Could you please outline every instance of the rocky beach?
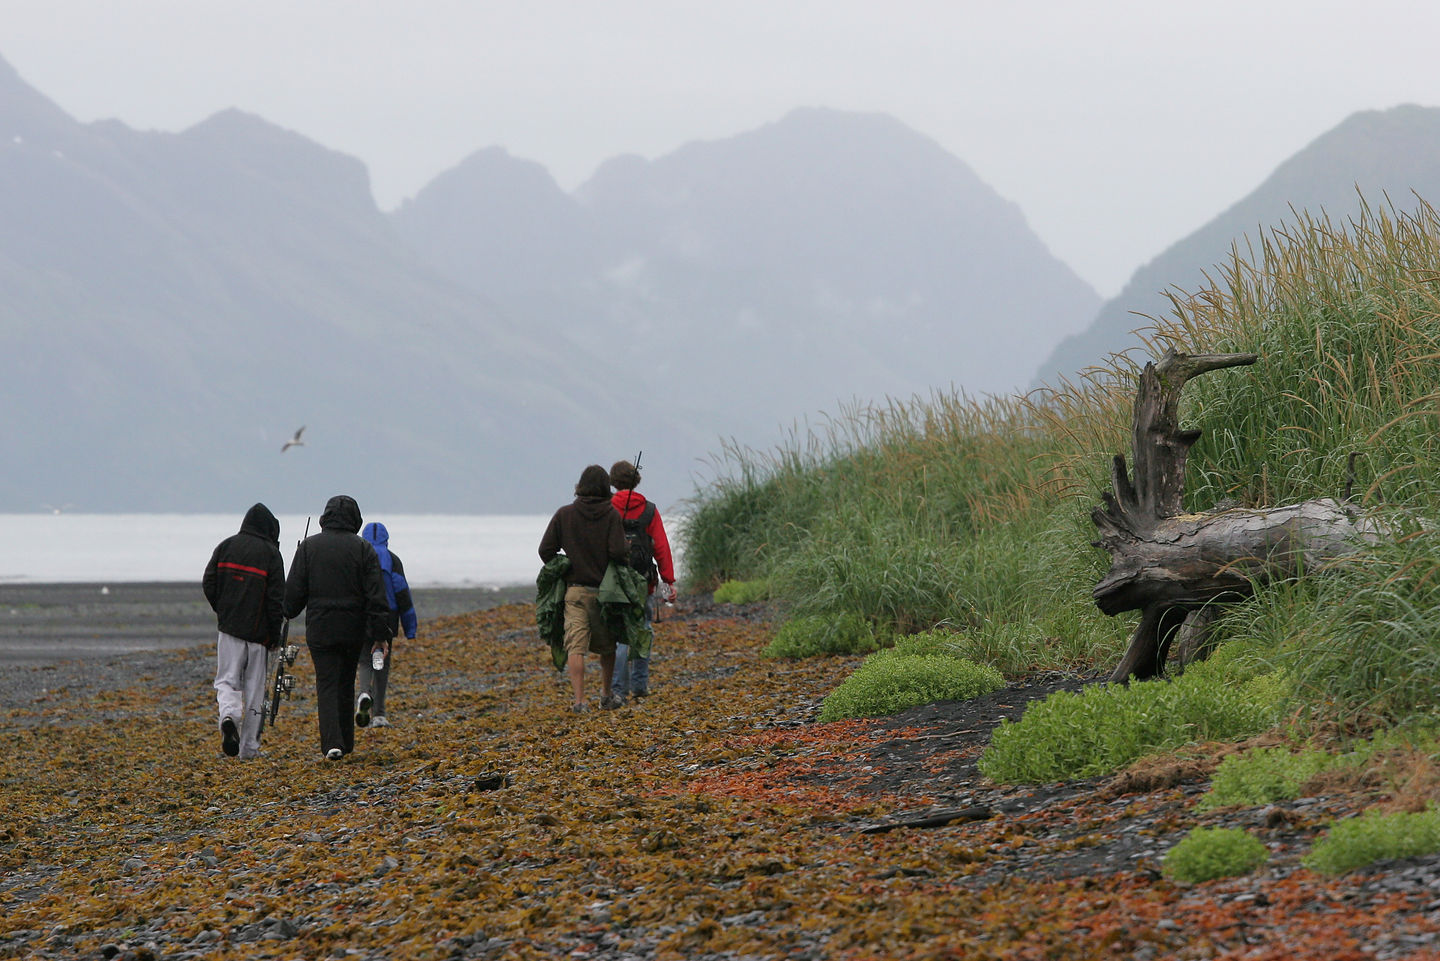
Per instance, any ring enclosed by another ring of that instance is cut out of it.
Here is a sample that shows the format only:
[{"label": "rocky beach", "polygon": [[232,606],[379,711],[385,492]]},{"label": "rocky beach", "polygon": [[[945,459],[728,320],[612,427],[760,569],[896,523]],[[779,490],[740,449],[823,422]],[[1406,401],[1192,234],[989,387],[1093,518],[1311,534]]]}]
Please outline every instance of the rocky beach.
[{"label": "rocky beach", "polygon": [[[4,667],[0,772],[8,814],[0,833],[0,957],[145,961],[211,958],[648,959],[1130,958],[1363,959],[1435,958],[1440,936],[1440,856],[1412,857],[1332,877],[1305,870],[1299,859],[1332,824],[1370,807],[1414,802],[1415,782],[1370,772],[1289,802],[1202,812],[1194,806],[1226,745],[1199,745],[1109,778],[1040,785],[996,785],[975,769],[993,726],[1053,691],[1078,689],[1094,679],[1063,674],[1030,675],[974,701],[936,703],[883,718],[816,724],[820,702],[860,659],[765,660],[757,654],[773,634],[768,610],[689,597],[659,627],[651,697],[611,712],[569,713],[566,687],[535,632],[533,607],[520,602],[424,621],[417,641],[398,650],[388,729],[358,731],[356,754],[334,764],[318,758],[309,663],[296,661],[297,689],[253,762],[223,757],[216,732],[209,646],[202,642]],[[1243,826],[1267,847],[1268,863],[1246,875],[1190,885],[1163,876],[1164,853],[1194,826]],[[83,609],[89,632],[105,633],[104,608],[79,588],[48,592],[57,635],[64,604]],[[183,623],[184,592],[154,589],[151,625]]]}]

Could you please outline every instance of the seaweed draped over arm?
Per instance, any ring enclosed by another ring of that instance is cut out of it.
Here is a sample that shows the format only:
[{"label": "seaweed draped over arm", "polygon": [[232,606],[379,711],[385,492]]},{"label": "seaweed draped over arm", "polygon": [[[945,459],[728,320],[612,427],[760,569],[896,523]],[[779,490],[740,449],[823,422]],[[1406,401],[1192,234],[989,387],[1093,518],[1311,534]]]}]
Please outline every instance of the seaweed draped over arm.
[{"label": "seaweed draped over arm", "polygon": [[557,670],[563,669],[567,660],[564,643],[564,598],[566,587],[566,578],[571,566],[570,558],[559,553],[546,562],[537,576],[536,618],[540,636],[550,647],[553,662]]},{"label": "seaweed draped over arm", "polygon": [[649,657],[651,633],[645,629],[645,604],[649,591],[648,580],[628,564],[611,562],[599,588],[598,597],[607,628],[617,643],[629,644],[633,657]]}]

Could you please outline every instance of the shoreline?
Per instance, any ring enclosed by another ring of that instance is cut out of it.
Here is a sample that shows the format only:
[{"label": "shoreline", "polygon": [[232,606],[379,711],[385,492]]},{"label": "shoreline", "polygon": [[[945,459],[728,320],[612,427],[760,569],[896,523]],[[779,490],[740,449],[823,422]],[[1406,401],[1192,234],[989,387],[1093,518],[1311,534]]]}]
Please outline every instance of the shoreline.
[{"label": "shoreline", "polygon": [[[84,704],[103,691],[130,688],[138,682],[157,688],[201,689],[213,680],[216,629],[215,618],[197,582],[0,584],[0,730],[7,728],[5,713],[55,699]],[[507,587],[418,588],[413,591],[422,637],[429,621],[512,603],[533,603],[535,591],[533,584]],[[291,640],[303,642],[303,617],[291,621]],[[185,653],[206,650],[213,656],[199,660]]]},{"label": "shoreline", "polygon": [[[90,660],[149,651],[168,651],[215,643],[215,619],[198,582],[89,582],[25,583],[0,581],[0,668],[39,666],[67,660]],[[534,585],[501,586],[418,587],[411,590],[423,632],[425,621],[534,599]],[[303,637],[304,616],[291,621],[291,637]]]}]

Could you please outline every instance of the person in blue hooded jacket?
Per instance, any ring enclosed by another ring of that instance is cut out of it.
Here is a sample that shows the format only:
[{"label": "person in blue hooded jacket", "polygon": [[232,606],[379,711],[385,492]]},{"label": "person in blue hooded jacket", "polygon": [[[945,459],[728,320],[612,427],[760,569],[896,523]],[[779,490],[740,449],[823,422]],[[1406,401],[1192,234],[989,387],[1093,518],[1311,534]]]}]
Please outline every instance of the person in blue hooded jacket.
[{"label": "person in blue hooded jacket", "polygon": [[[389,611],[388,620],[388,640],[367,641],[362,650],[358,668],[355,722],[358,727],[386,727],[390,724],[386,716],[386,694],[393,661],[393,641],[403,629],[406,640],[415,640],[418,620],[401,559],[389,549],[389,532],[383,523],[371,522],[363,528],[362,537],[374,547],[380,563]],[[377,669],[372,666],[372,658],[377,647],[383,654],[383,666]]]}]

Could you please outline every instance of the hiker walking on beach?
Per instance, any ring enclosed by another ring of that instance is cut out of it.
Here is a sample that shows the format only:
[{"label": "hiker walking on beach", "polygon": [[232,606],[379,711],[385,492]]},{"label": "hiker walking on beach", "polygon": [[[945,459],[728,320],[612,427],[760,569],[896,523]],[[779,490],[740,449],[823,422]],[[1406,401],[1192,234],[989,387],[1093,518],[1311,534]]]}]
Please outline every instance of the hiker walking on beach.
[{"label": "hiker walking on beach", "polygon": [[303,540],[297,549],[286,583],[284,604],[285,616],[293,618],[307,610],[306,641],[314,667],[321,750],[327,760],[336,760],[353,751],[356,668],[362,647],[367,641],[386,638],[388,608],[379,559],[372,545],[359,536],[362,518],[357,502],[347,495],[331,496],[320,519],[320,532]]},{"label": "hiker walking on beach", "polygon": [[665,601],[673,601],[676,595],[673,557],[661,516],[655,506],[636,490],[642,478],[638,468],[625,459],[613,464],[609,474],[609,482],[616,490],[610,501],[620,515],[629,550],[629,563],[647,580],[648,590],[644,608],[644,637],[640,645],[617,644],[612,691],[622,701],[632,695],[639,699],[649,695],[649,663],[654,634],[655,597],[657,586],[663,584],[660,593]]},{"label": "hiker walking on beach", "polygon": [[545,564],[563,552],[570,562],[564,597],[564,638],[567,671],[574,697],[572,710],[580,714],[588,710],[584,690],[585,653],[589,652],[600,656],[602,691],[601,708],[610,709],[620,705],[610,691],[616,644],[604,624],[598,594],[609,563],[626,564],[629,558],[620,517],[610,504],[608,475],[601,465],[587,465],[575,487],[575,501],[556,510],[541,539],[538,555]]},{"label": "hiker walking on beach", "polygon": [[217,616],[217,656],[214,682],[224,754],[249,759],[259,755],[259,740],[267,674],[266,652],[280,643],[284,618],[283,607],[285,583],[283,560],[279,547],[280,523],[263,503],[256,503],[246,513],[238,533],[225,538],[214,550],[203,574],[202,586],[205,597]]},{"label": "hiker walking on beach", "polygon": [[[388,609],[385,636],[364,643],[360,654],[357,681],[358,696],[355,708],[355,724],[359,727],[389,727],[386,715],[386,694],[394,656],[393,643],[403,626],[405,639],[413,641],[416,635],[418,620],[401,559],[389,549],[389,533],[384,523],[372,522],[363,527],[362,538],[373,546],[380,564]],[[374,667],[377,653],[381,667]]]}]

